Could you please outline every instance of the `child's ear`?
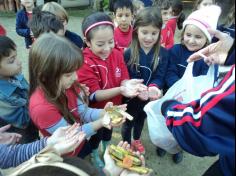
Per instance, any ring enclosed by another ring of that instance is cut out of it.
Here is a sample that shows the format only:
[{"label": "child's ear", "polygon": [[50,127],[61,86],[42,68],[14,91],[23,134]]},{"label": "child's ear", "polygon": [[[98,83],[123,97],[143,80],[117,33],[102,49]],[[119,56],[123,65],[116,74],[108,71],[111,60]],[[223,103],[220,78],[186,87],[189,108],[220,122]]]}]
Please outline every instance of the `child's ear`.
[{"label": "child's ear", "polygon": [[89,47],[90,49],[91,45],[91,42],[89,41],[85,38],[84,37],[84,41],[88,48]]}]

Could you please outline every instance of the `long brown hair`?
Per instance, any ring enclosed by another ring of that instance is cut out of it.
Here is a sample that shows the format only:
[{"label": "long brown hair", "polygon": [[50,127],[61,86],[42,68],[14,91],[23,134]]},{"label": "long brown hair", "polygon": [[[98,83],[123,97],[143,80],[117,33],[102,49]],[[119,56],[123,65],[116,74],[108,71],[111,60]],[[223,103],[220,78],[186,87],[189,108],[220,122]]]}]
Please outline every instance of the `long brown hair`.
[{"label": "long brown hair", "polygon": [[128,65],[132,67],[132,68],[136,67],[136,70],[138,70],[138,66],[140,62],[139,52],[140,50],[140,46],[138,38],[138,31],[139,27],[147,26],[152,25],[157,28],[161,30],[160,31],[157,43],[154,46],[154,53],[153,66],[153,70],[154,72],[157,68],[159,60],[160,43],[161,35],[162,24],[163,24],[161,16],[160,11],[157,7],[150,7],[144,9],[137,15],[136,20],[134,25],[134,29],[131,46],[130,47],[131,51],[131,55]]},{"label": "long brown hair", "polygon": [[[83,62],[83,56],[81,50],[64,38],[56,35],[57,34],[47,33],[49,34],[44,34],[39,38],[35,42],[32,47],[29,54],[29,66],[30,96],[35,92],[37,88],[42,89],[47,100],[58,108],[62,114],[69,123],[75,122],[74,117],[68,108],[68,101],[64,91],[60,87],[60,81],[63,74],[70,73],[75,71],[82,66]],[[72,86],[76,94],[76,87],[80,85],[76,83]]]}]

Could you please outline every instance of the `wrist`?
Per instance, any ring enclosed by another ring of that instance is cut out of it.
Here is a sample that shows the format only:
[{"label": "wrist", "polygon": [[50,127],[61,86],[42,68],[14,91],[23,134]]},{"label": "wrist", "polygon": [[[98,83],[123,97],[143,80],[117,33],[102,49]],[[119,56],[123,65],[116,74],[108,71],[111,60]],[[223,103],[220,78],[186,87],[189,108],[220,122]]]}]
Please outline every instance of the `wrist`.
[{"label": "wrist", "polygon": [[106,167],[106,165],[104,169],[103,167],[103,172],[105,175],[106,176],[113,176],[111,174]]}]

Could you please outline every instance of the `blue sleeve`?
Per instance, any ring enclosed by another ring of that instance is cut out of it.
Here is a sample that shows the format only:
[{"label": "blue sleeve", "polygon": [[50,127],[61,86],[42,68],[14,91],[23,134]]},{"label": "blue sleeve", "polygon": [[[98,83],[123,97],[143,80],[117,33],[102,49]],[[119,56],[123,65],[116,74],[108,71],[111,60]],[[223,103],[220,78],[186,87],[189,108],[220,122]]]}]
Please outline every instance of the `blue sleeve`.
[{"label": "blue sleeve", "polygon": [[168,66],[168,57],[167,53],[168,54],[167,50],[166,50],[163,48],[161,48],[159,58],[160,58],[158,66],[156,71],[153,73],[151,82],[150,83],[150,84],[154,84],[158,86],[160,88],[158,89],[163,89],[165,85],[165,78]]},{"label": "blue sleeve", "polygon": [[176,57],[172,50],[173,48],[170,51],[169,49],[168,62],[169,60],[168,64],[169,63],[166,74],[165,81],[167,85],[168,88],[169,86],[169,88],[175,84],[180,78],[178,75],[178,73],[177,62],[178,62]]},{"label": "blue sleeve", "polygon": [[0,168],[2,169],[6,169],[11,167],[15,167],[30,159],[33,156],[42,150],[46,145],[46,139],[43,139],[30,144],[16,145],[4,145],[0,144],[0,154],[1,158],[0,163]]},{"label": "blue sleeve", "polygon": [[185,150],[190,153],[196,156],[214,156],[218,154],[225,156],[234,156],[235,140],[235,111],[231,108],[235,106],[235,68],[233,68],[224,79],[219,86],[202,94],[201,99],[192,102],[187,104],[181,104],[175,101],[168,101],[162,104],[162,113],[166,118],[166,122],[169,129],[172,133],[180,146]]},{"label": "blue sleeve", "polygon": [[67,30],[65,34],[65,37],[71,41],[73,43],[80,48],[83,48],[83,45],[84,43],[81,37],[75,33]]},{"label": "blue sleeve", "polygon": [[101,115],[101,113],[105,110],[101,109],[97,109],[88,107],[89,106],[85,103],[81,101],[83,100],[79,99],[78,100],[78,112],[82,121],[85,123],[87,123],[95,121],[99,119]]},{"label": "blue sleeve", "polygon": [[235,64],[235,42],[231,49],[231,51],[230,51],[228,56],[224,65],[231,65]]},{"label": "blue sleeve", "polygon": [[[79,130],[79,131],[83,131],[86,135],[86,138],[88,138],[95,134],[96,134],[96,133],[93,128],[91,123],[86,124],[82,125],[80,129]],[[64,118],[62,118],[58,123],[47,129],[46,130],[48,133],[53,134],[57,129],[61,127],[65,127],[69,125],[68,124]]]},{"label": "blue sleeve", "polygon": [[16,30],[17,34],[23,37],[30,37],[30,30],[27,26],[27,21],[24,21],[23,14],[24,16],[23,12],[19,11],[21,12],[17,13],[16,20]]}]

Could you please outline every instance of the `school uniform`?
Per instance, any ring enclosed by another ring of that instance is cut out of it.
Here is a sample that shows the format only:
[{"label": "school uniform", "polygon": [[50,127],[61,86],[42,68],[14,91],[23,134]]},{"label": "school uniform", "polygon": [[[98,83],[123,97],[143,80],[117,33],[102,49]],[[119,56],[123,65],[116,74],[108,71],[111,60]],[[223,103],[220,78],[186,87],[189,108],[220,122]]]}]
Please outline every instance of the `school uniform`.
[{"label": "school uniform", "polygon": [[173,31],[168,25],[164,25],[162,28],[161,33],[161,43],[162,47],[167,48],[165,49],[169,49],[173,47],[174,45],[174,35]]},{"label": "school uniform", "polygon": [[[66,95],[68,102],[68,109],[72,114],[74,118],[71,122],[67,121],[56,105],[48,101],[42,89],[38,88],[32,95],[30,99],[30,103],[29,108],[30,112],[30,116],[35,125],[39,130],[44,137],[50,136],[55,131],[60,127],[64,127],[76,122],[81,124],[81,130],[86,134],[86,138],[90,137],[96,133],[93,129],[91,122],[98,120],[100,116],[101,110],[97,109],[92,109],[85,106],[80,100],[78,96],[81,92],[77,89],[77,93],[76,94],[72,88],[66,90]],[[79,154],[83,147],[84,143],[79,146],[74,154],[75,155]]]},{"label": "school uniform", "polygon": [[84,43],[81,37],[75,33],[68,30],[66,30],[65,35],[66,38],[73,43],[78,47],[81,49],[83,48],[83,45]]},{"label": "school uniform", "polygon": [[115,43],[117,48],[123,49],[128,48],[132,41],[132,38],[133,28],[131,25],[129,29],[127,32],[120,31],[122,30],[118,27],[115,29],[114,33],[114,37]]},{"label": "school uniform", "polygon": [[177,22],[178,18],[179,17],[176,16],[172,17],[172,18],[168,20],[167,25],[172,31],[174,37],[177,26]]},{"label": "school uniform", "polygon": [[[156,70],[154,72],[153,69],[154,53],[154,49],[153,49],[147,54],[145,53],[143,49],[140,48],[139,54],[140,60],[138,67],[138,71],[135,67],[133,68],[128,65],[129,74],[132,79],[142,79],[144,80],[144,84],[149,87],[151,86],[155,86],[159,88],[159,89],[163,89],[165,85],[165,76],[168,64],[168,55],[167,51],[163,48],[160,49],[159,58],[159,64]],[[125,98],[123,102],[128,104],[127,111],[130,114],[134,117],[134,120],[132,121],[127,120],[123,126],[122,129],[122,136],[124,141],[129,141],[127,142],[131,143],[131,131],[134,126],[134,130],[133,134],[134,140],[138,140],[140,139],[144,124],[146,116],[146,114],[143,109],[144,107],[148,102],[149,101],[142,101],[138,98],[131,99]],[[131,49],[127,49],[124,54],[126,63],[128,64],[131,57]]]},{"label": "school uniform", "polygon": [[16,16],[16,30],[17,34],[23,37],[24,37],[25,41],[26,48],[30,48],[31,44],[32,46],[33,40],[31,34],[30,36],[31,31],[30,33],[30,28],[28,26],[28,22],[32,17],[32,13],[27,13],[25,9],[23,9],[19,11]]},{"label": "school uniform", "polygon": [[12,125],[11,129],[8,131],[20,133],[23,137],[21,140],[22,143],[25,143],[34,141],[38,136],[36,131],[32,125],[30,120],[28,108],[28,92],[29,86],[27,82],[22,74],[21,74],[8,79],[9,80],[0,79],[0,127],[10,124]]},{"label": "school uniform", "polygon": [[[110,88],[120,87],[122,81],[129,79],[129,76],[127,68],[125,64],[123,54],[118,50],[114,48],[110,56],[105,60],[103,60],[94,54],[89,48],[85,48],[83,52],[85,61],[83,65],[77,72],[80,83],[86,84],[90,89],[91,96],[90,97],[90,106],[97,108],[104,108],[108,102],[113,102],[114,105],[122,105],[122,96],[120,95],[108,100],[100,102],[96,102],[96,91],[101,90],[112,89]],[[97,149],[99,144],[101,140],[110,141],[112,136],[112,131],[104,128],[98,132],[97,135],[90,140],[93,149]]]},{"label": "school uniform", "polygon": [[[197,51],[189,51],[184,45],[180,44],[176,44],[174,47],[169,50],[169,64],[165,78],[167,87],[169,88],[175,84],[173,83],[175,83],[182,78],[185,72],[187,65],[188,65],[187,60],[190,56],[196,52]],[[193,76],[195,76],[206,75],[208,71],[209,67],[204,61],[205,60],[199,60],[194,63],[193,70]]]}]

